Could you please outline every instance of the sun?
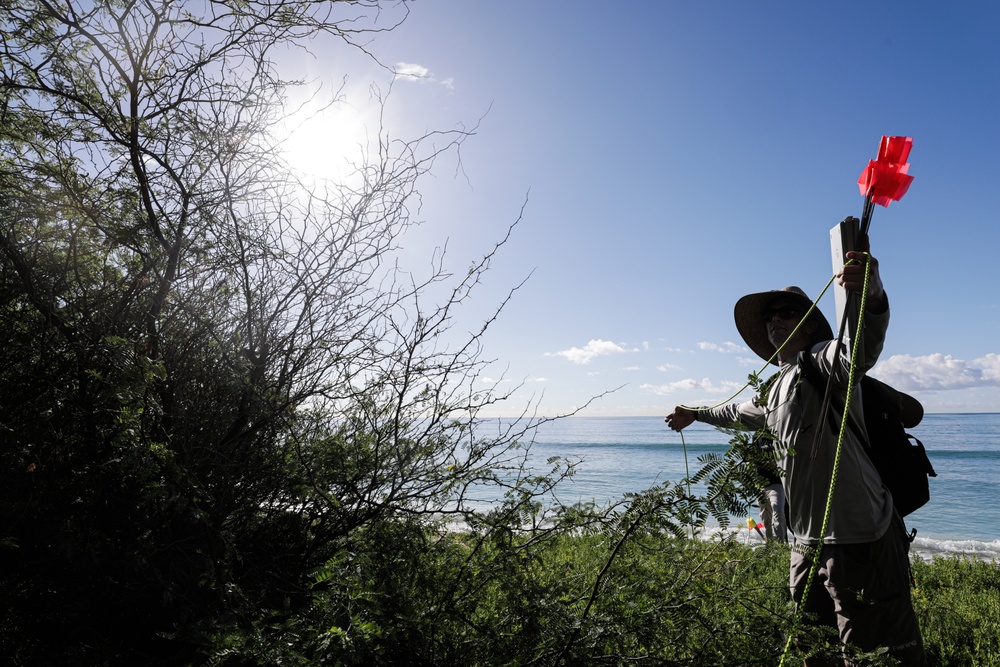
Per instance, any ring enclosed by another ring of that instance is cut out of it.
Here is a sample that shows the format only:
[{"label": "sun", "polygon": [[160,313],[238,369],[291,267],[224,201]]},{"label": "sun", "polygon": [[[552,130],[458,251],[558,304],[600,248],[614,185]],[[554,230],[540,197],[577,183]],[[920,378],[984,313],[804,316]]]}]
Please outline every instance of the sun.
[{"label": "sun", "polygon": [[333,100],[319,100],[315,98],[293,105],[294,111],[283,119],[279,133],[280,151],[292,172],[309,181],[342,181],[350,177],[366,159],[372,146],[377,144],[380,129],[378,109],[372,109],[370,105],[360,106],[343,94]]}]

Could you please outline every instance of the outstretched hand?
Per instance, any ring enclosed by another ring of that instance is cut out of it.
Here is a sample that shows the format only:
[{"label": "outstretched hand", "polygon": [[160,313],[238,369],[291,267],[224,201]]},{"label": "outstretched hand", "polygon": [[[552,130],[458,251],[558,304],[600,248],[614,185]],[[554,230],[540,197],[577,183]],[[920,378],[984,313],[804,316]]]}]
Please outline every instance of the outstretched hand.
[{"label": "outstretched hand", "polygon": [[665,422],[670,429],[678,432],[685,428],[695,421],[695,411],[681,406],[677,406],[672,413],[665,417]]}]

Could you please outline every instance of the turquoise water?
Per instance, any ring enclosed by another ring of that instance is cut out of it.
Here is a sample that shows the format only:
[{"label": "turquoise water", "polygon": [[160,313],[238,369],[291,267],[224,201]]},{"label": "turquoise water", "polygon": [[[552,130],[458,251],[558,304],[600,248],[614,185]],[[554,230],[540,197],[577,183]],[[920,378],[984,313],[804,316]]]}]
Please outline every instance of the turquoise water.
[{"label": "turquoise water", "polygon": [[[698,422],[679,434],[667,429],[661,417],[570,417],[541,425],[532,448],[532,461],[544,462],[549,456],[561,456],[580,462],[575,475],[558,487],[558,497],[564,503],[594,500],[602,504],[667,481],[676,483],[684,479],[686,462],[694,473],[699,455],[727,450],[729,436]],[[930,479],[931,502],[906,518],[907,527],[918,529],[915,550],[925,556],[937,553],[969,553],[979,557],[1000,559],[1000,414],[928,414],[911,433],[922,441],[939,476]]]}]

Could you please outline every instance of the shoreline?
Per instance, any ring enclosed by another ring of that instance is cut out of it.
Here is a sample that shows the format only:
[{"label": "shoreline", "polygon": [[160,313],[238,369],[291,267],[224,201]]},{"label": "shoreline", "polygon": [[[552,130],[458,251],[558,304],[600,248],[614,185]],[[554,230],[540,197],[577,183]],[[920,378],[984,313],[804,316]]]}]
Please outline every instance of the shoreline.
[{"label": "shoreline", "polygon": [[[936,558],[962,557],[978,561],[991,562],[996,565],[1000,565],[1000,539],[986,541],[982,540],[932,537],[923,536],[918,532],[910,547],[910,554],[928,562]],[[719,538],[731,539],[750,546],[762,546],[765,542],[758,534],[751,532],[742,524],[734,522],[725,532],[717,526],[707,526],[697,535],[695,539],[708,540]],[[787,543],[792,545],[792,539]]]}]

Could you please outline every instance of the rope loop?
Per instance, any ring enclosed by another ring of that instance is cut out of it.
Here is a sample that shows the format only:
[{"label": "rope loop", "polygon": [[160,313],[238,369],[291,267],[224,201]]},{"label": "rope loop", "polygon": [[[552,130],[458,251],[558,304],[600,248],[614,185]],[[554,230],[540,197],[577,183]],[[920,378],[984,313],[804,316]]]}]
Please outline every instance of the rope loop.
[{"label": "rope loop", "polygon": [[[828,527],[843,446],[843,441],[847,423],[856,374],[857,358],[857,345],[852,345],[847,389],[831,477],[820,534],[820,541],[818,545],[808,548],[804,553],[811,561],[810,571],[806,579],[802,603],[797,604],[791,628],[778,667],[784,667],[797,631],[801,624],[804,603],[818,570],[819,558]],[[698,407],[680,406],[694,412],[722,406],[733,401],[748,388],[752,385],[758,385],[760,376],[768,367],[788,341],[792,339],[816,308],[819,301],[825,294],[836,278],[834,273],[785,341],[766,362],[760,370],[750,375],[748,381],[730,397],[710,407]],[[870,254],[866,252],[864,279],[859,312],[863,315],[866,309],[870,274]],[[686,444],[681,432],[682,445],[684,443],[684,457],[690,495],[690,472]],[[859,317],[853,340],[857,341],[861,339],[863,328],[863,317]],[[843,266],[854,264],[857,260],[848,260]]]}]

